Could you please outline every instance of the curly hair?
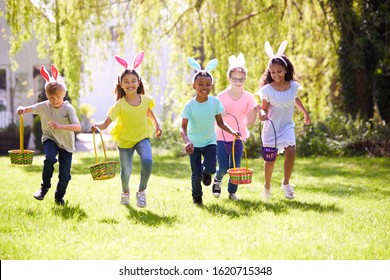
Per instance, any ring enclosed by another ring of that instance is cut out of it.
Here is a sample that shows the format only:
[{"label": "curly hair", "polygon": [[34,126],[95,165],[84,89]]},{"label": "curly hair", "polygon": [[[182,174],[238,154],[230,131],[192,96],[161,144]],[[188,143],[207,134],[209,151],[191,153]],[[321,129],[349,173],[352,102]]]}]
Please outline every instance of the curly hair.
[{"label": "curly hair", "polygon": [[268,66],[268,67],[264,72],[259,82],[259,86],[260,88],[267,84],[271,83],[274,81],[271,76],[270,70],[269,69],[272,64],[276,64],[280,65],[286,69],[285,81],[289,81],[296,80],[294,67],[290,60],[284,55],[282,55],[282,58],[286,61],[287,65],[287,67],[281,58],[274,58],[269,61]]}]

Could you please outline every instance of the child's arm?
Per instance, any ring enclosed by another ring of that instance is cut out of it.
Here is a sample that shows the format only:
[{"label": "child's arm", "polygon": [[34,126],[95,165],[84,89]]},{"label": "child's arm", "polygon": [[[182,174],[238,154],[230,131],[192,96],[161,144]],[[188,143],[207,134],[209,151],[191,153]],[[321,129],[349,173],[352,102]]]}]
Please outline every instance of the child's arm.
[{"label": "child's arm", "polygon": [[247,117],[247,121],[248,125],[253,125],[255,123],[257,116],[257,115],[260,111],[261,110],[261,106],[258,104],[257,104],[248,112]]},{"label": "child's arm", "polygon": [[262,102],[260,113],[260,117],[259,117],[261,121],[264,121],[268,120],[268,116],[267,113],[268,115],[269,102],[267,102],[267,101],[263,99]]},{"label": "child's arm", "polygon": [[155,116],[152,110],[149,108],[147,112],[147,116],[151,119],[155,127],[155,137],[158,138],[160,137],[162,133],[162,129],[161,129]]},{"label": "child's arm", "polygon": [[21,115],[25,113],[32,113],[32,106],[22,107],[24,106],[19,106],[17,109],[17,114]]},{"label": "child's arm", "polygon": [[72,131],[81,131],[81,125],[77,123],[73,124],[63,125],[65,124],[60,124],[54,121],[49,121],[47,124],[48,127],[52,129],[56,129]]},{"label": "child's arm", "polygon": [[296,97],[295,101],[295,105],[304,115],[304,122],[307,126],[308,125],[311,123],[311,120],[308,112],[302,103],[299,97]]},{"label": "child's arm", "polygon": [[194,147],[192,143],[188,137],[187,133],[188,119],[184,118],[182,120],[182,124],[180,129],[180,133],[182,138],[185,143],[185,150],[187,154],[192,154],[193,150],[194,152]]},{"label": "child's arm", "polygon": [[218,126],[223,130],[239,138],[241,135],[241,133],[232,129],[224,122],[222,117],[221,114],[219,114],[215,116],[216,121]]},{"label": "child's arm", "polygon": [[91,129],[91,131],[95,132],[97,129],[104,130],[111,124],[112,120],[108,117],[106,117],[104,121],[99,122],[92,124]]}]

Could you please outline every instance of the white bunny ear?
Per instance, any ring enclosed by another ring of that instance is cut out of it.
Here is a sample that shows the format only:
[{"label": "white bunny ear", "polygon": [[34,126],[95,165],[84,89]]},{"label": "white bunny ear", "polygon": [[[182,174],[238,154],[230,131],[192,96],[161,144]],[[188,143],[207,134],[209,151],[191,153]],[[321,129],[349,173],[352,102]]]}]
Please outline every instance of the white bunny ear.
[{"label": "white bunny ear", "polygon": [[187,61],[193,69],[194,68],[197,72],[201,71],[201,67],[199,63],[193,58],[192,57],[188,57],[187,60]]},{"label": "white bunny ear", "polygon": [[230,66],[234,66],[237,65],[237,60],[236,56],[232,55],[231,55],[228,60]]},{"label": "white bunny ear", "polygon": [[281,56],[283,55],[287,45],[287,40],[286,40],[282,42],[280,46],[276,55],[277,56]]},{"label": "white bunny ear", "polygon": [[267,41],[266,41],[264,46],[265,50],[265,51],[269,57],[270,58],[272,59],[274,57],[274,53],[272,48],[269,42]]},{"label": "white bunny ear", "polygon": [[44,78],[46,82],[49,82],[50,78],[50,75],[46,68],[42,65],[41,65],[40,69],[40,73],[43,78]]},{"label": "white bunny ear", "polygon": [[216,68],[218,64],[218,60],[216,59],[214,59],[210,61],[207,65],[205,69],[205,71],[210,71]]},{"label": "white bunny ear", "polygon": [[237,65],[242,67],[244,66],[246,61],[245,62],[245,58],[243,54],[241,53],[240,52],[237,58]]},{"label": "white bunny ear", "polygon": [[54,64],[51,65],[51,70],[52,76],[56,81],[58,76],[58,71]]}]

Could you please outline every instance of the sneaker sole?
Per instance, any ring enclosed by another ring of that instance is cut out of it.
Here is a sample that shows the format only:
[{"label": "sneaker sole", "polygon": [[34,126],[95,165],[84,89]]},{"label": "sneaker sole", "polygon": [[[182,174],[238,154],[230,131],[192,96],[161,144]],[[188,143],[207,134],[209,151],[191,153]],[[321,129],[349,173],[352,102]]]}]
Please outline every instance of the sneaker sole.
[{"label": "sneaker sole", "polygon": [[220,193],[213,193],[213,195],[214,197],[219,198],[220,197]]},{"label": "sneaker sole", "polygon": [[37,200],[41,201],[45,198],[43,197],[36,197],[34,194],[34,198]]}]

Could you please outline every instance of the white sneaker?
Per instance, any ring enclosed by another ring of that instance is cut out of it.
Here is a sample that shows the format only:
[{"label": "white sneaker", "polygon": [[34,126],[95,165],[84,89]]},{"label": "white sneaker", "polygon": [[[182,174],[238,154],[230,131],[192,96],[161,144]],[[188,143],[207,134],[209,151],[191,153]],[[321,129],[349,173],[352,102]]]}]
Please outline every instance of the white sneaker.
[{"label": "white sneaker", "polygon": [[213,187],[212,185],[212,190],[214,197],[218,198],[220,196],[221,192],[221,182],[222,184],[221,180],[216,180],[218,179],[214,178]]},{"label": "white sneaker", "polygon": [[294,199],[295,197],[294,192],[294,188],[289,184],[285,185],[282,185],[282,189],[284,190],[285,196],[288,199]]},{"label": "white sneaker", "polygon": [[122,192],[121,197],[121,201],[119,202],[123,205],[128,205],[130,204],[129,199],[129,194],[130,196],[129,192],[127,193]]},{"label": "white sneaker", "polygon": [[140,191],[142,192],[137,192],[136,195],[137,203],[136,203],[138,207],[142,208],[146,206],[146,192],[144,191]]},{"label": "white sneaker", "polygon": [[269,200],[272,196],[270,188],[269,189],[265,188],[264,187],[263,194],[263,198],[267,200],[268,198]]},{"label": "white sneaker", "polygon": [[229,199],[233,201],[238,201],[239,199],[236,195],[235,193],[230,193],[229,195]]}]

